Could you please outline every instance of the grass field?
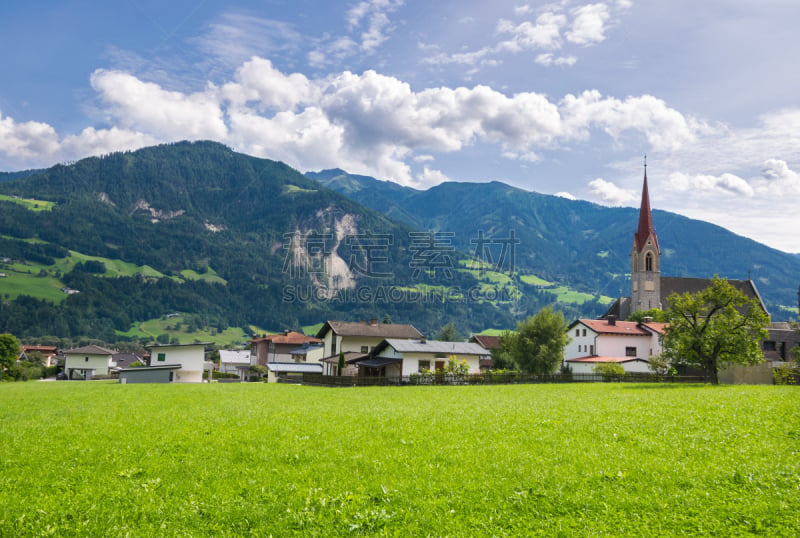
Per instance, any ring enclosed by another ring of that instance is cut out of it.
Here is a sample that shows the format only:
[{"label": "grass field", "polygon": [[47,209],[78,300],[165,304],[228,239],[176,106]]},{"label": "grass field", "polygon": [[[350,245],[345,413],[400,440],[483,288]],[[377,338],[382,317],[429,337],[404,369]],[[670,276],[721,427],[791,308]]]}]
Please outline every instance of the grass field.
[{"label": "grass field", "polygon": [[41,200],[20,198],[4,195],[0,195],[0,201],[9,201],[23,206],[32,211],[50,211],[56,205],[55,202]]},{"label": "grass field", "polygon": [[354,535],[429,536],[737,536],[741,535],[796,536],[800,530],[800,393],[796,387],[731,387],[595,384],[334,389],[260,384],[162,385],[121,385],[102,382],[26,383],[0,385],[0,536],[331,536]]},{"label": "grass field", "polygon": [[237,327],[229,327],[221,332],[208,328],[188,333],[184,324],[181,330],[173,329],[178,323],[185,324],[184,315],[178,315],[171,318],[157,318],[134,324],[129,331],[117,331],[117,335],[129,337],[154,339],[162,334],[167,334],[171,337],[178,338],[179,342],[183,344],[196,342],[210,342],[225,348],[236,347],[247,341],[242,329]]}]

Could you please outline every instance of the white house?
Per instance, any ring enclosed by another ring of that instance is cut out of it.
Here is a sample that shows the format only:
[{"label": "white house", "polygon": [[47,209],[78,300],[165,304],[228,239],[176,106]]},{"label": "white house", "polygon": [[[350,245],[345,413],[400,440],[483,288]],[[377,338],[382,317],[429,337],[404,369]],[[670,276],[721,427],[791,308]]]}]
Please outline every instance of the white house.
[{"label": "white house", "polygon": [[413,325],[378,323],[376,319],[359,322],[327,321],[315,336],[323,341],[323,362],[326,375],[335,375],[338,367],[339,353],[344,352],[347,366],[342,375],[356,375],[357,371],[355,362],[368,358],[371,351],[385,339],[419,339],[424,337]]},{"label": "white house", "polygon": [[254,358],[251,354],[250,350],[219,350],[220,362],[220,372],[225,373],[231,373],[236,374],[243,378],[245,377],[249,368],[254,362]]},{"label": "white house", "polygon": [[71,379],[76,372],[84,377],[84,379],[90,379],[94,376],[105,376],[109,374],[109,369],[115,366],[112,359],[115,352],[111,350],[95,345],[91,345],[62,351],[65,358],[64,367],[64,372],[67,376],[67,379]]},{"label": "white house", "polygon": [[205,361],[205,347],[209,343],[195,343],[191,344],[159,345],[147,346],[151,353],[150,366],[181,365],[175,372],[174,381],[180,383],[194,382],[199,383],[203,381],[204,371],[213,368],[213,363],[210,367]]},{"label": "white house", "polygon": [[401,339],[385,339],[370,353],[369,358],[357,361],[359,375],[395,377],[407,376],[425,371],[436,372],[441,372],[445,369],[449,359],[454,358],[459,361],[466,361],[469,368],[468,373],[475,374],[480,373],[480,360],[489,356],[489,352],[481,346],[472,342],[453,342]]},{"label": "white house", "polygon": [[622,365],[626,372],[634,373],[638,372],[645,373],[649,372],[649,357],[660,355],[662,347],[661,340],[666,324],[662,323],[646,322],[618,321],[612,316],[607,319],[578,319],[567,328],[571,341],[565,348],[565,362],[571,369],[573,373],[593,373],[594,366],[599,363],[615,362]]}]

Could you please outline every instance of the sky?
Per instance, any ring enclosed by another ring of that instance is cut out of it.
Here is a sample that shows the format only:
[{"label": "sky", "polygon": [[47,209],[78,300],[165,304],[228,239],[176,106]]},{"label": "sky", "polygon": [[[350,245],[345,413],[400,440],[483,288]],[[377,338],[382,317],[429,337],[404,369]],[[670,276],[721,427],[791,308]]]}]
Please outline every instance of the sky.
[{"label": "sky", "polygon": [[782,251],[800,253],[800,40],[800,3],[795,0],[690,0],[435,1],[401,0],[330,1],[302,0],[169,1],[7,0],[0,5],[0,171],[45,167],[86,157],[178,140],[217,140],[242,153],[283,161],[303,172],[336,167],[422,189],[447,181],[501,181],[524,189],[613,206],[639,206],[645,154],[652,207],[708,221]]}]

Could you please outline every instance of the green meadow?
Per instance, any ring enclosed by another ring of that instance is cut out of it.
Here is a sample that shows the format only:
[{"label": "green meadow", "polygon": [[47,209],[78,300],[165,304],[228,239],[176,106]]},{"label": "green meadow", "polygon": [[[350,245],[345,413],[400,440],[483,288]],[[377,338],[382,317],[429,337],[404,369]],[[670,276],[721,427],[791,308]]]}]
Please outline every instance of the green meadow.
[{"label": "green meadow", "polygon": [[800,528],[800,393],[795,386],[686,386],[615,384],[343,388],[337,389],[268,384],[122,385],[106,382],[32,382],[0,384],[0,536],[676,536],[797,536]]}]

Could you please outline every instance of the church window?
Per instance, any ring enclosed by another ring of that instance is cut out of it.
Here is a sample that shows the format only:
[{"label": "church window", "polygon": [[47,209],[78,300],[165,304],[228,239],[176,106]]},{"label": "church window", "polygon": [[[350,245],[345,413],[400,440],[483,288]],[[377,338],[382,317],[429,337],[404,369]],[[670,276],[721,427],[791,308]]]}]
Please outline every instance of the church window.
[{"label": "church window", "polygon": [[637,272],[638,270],[638,256],[634,255],[633,258],[633,272]]},{"label": "church window", "polygon": [[645,270],[648,271],[653,271],[653,254],[648,252],[645,258]]}]

